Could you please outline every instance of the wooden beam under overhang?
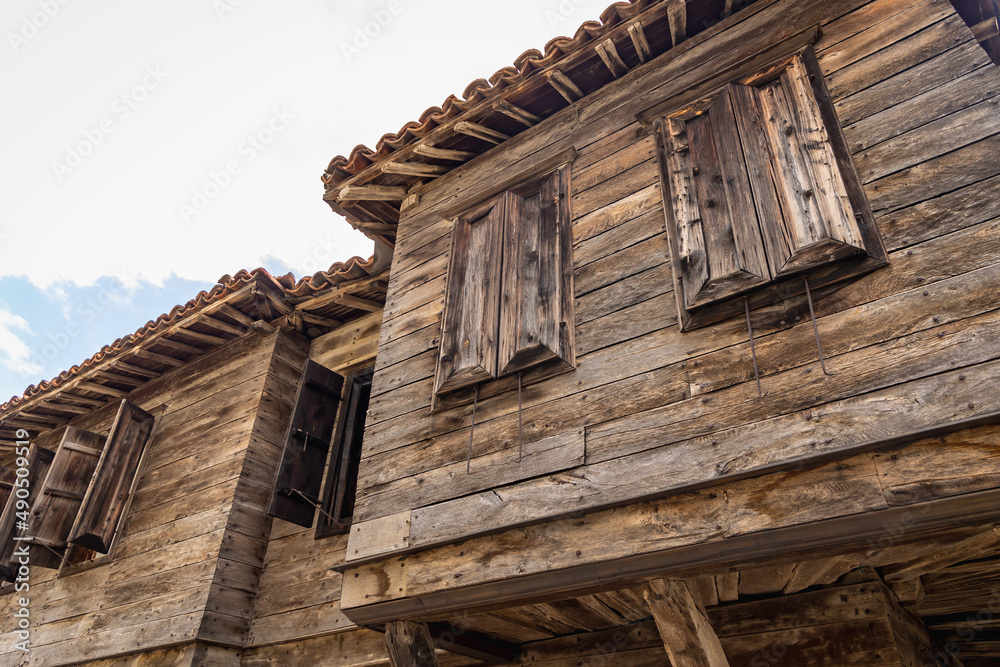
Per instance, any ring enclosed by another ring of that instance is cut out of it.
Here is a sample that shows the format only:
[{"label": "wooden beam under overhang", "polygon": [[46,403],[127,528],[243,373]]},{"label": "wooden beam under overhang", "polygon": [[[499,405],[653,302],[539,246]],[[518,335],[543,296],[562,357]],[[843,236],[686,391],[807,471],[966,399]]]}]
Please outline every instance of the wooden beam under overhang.
[{"label": "wooden beam under overhang", "polygon": [[683,580],[655,579],[645,585],[642,592],[652,614],[667,654],[673,667],[729,667],[729,663],[718,637],[712,627],[703,607],[694,600],[687,585]]},{"label": "wooden beam under overhang", "polygon": [[332,198],[341,201],[402,201],[407,195],[407,188],[400,186],[365,185],[363,186],[347,186],[336,192],[327,193],[323,198]]},{"label": "wooden beam under overhang", "polygon": [[993,529],[972,537],[948,548],[928,554],[898,565],[888,566],[885,570],[885,580],[890,583],[910,581],[930,572],[950,566],[968,559],[979,557],[984,551],[993,550],[1000,544],[1000,525],[994,525]]},{"label": "wooden beam under overhang", "polygon": [[652,52],[648,42],[641,22],[637,21],[627,27],[627,32],[635,48],[638,57],[641,63],[645,63],[652,58]]},{"label": "wooden beam under overhang", "polygon": [[620,56],[612,40],[606,39],[595,47],[597,53],[606,66],[615,78],[620,78],[628,73],[628,67]]},{"label": "wooden beam under overhang", "polygon": [[375,312],[383,309],[383,305],[375,301],[358,297],[348,294],[344,294],[335,299],[335,303],[352,308],[369,312]]},{"label": "wooden beam under overhang", "polygon": [[438,159],[461,162],[465,162],[478,156],[479,154],[473,152],[439,148],[428,144],[419,144],[413,150],[414,153],[421,156]]},{"label": "wooden beam under overhang", "polygon": [[411,162],[387,162],[381,166],[382,173],[404,175],[424,178],[425,177],[433,178],[444,174],[448,172],[449,168],[445,166]]},{"label": "wooden beam under overhang", "polygon": [[1000,25],[998,25],[998,18],[995,16],[978,23],[971,27],[975,39],[980,43],[996,37],[1000,36]]},{"label": "wooden beam under overhang", "polygon": [[456,132],[495,144],[499,144],[509,139],[508,135],[480,124],[467,121],[463,121],[456,124],[454,128]]},{"label": "wooden beam under overhang", "polygon": [[542,118],[528,111],[508,100],[501,99],[493,104],[493,109],[529,127],[531,127],[542,121]]},{"label": "wooden beam under overhang", "polygon": [[95,382],[87,381],[77,381],[74,385],[75,388],[86,391],[103,394],[118,398],[122,398],[126,396],[127,392],[99,384]]},{"label": "wooden beam under overhang", "polygon": [[296,303],[294,310],[309,310],[314,311],[334,303],[343,295],[365,289],[375,288],[383,289],[388,278],[388,269],[379,273],[357,281],[333,286],[306,297],[297,297],[291,300]]},{"label": "wooden beam under overhang", "polygon": [[557,69],[553,69],[545,74],[546,79],[552,87],[564,97],[571,104],[583,97],[583,92],[570,78],[561,71]]},{"label": "wooden beam under overhang", "polygon": [[672,44],[675,47],[685,41],[687,37],[687,27],[686,0],[670,0],[667,5],[667,12],[670,29]]}]

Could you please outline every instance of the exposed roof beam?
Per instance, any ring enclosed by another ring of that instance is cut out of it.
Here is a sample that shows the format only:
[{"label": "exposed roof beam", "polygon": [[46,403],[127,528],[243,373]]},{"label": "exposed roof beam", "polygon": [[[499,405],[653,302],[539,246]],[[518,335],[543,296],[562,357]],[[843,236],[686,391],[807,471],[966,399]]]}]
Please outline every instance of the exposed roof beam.
[{"label": "exposed roof beam", "polygon": [[186,336],[196,341],[215,346],[225,343],[228,339],[224,337],[207,334],[182,327],[175,333],[182,336]]},{"label": "exposed roof beam", "polygon": [[200,355],[205,351],[202,349],[179,341],[175,341],[164,336],[159,337],[155,343],[162,345],[182,354]]},{"label": "exposed roof beam", "polygon": [[363,280],[354,282],[349,285],[341,285],[332,287],[327,290],[308,297],[299,297],[294,300],[297,301],[296,310],[316,310],[334,303],[341,295],[367,288],[384,289],[385,283],[388,276],[387,270]]},{"label": "exposed roof beam", "polygon": [[456,124],[455,131],[465,135],[480,139],[495,144],[499,144],[508,139],[508,135],[479,124],[467,121],[463,121]]},{"label": "exposed roof beam", "polygon": [[119,398],[125,397],[127,392],[99,384],[94,382],[84,381],[78,381],[74,386],[79,389],[107,395]]},{"label": "exposed roof beam", "polygon": [[335,303],[345,306],[369,312],[375,312],[383,309],[383,305],[374,301],[353,296],[348,294],[344,294],[335,299]]},{"label": "exposed roof beam", "polygon": [[596,45],[595,48],[599,56],[615,78],[620,78],[628,72],[628,67],[621,58],[612,40],[608,39]]},{"label": "exposed roof beam", "polygon": [[133,365],[123,361],[117,361],[112,364],[114,369],[140,375],[152,379],[160,377],[162,372],[145,368],[140,366]]},{"label": "exposed roof beam", "polygon": [[[407,196],[407,191],[406,187],[396,186],[364,185],[366,186],[349,186],[345,187],[333,195],[338,201],[358,201],[362,200],[373,201],[401,201]],[[324,197],[329,197],[332,195],[328,194]]]},{"label": "exposed roof beam", "polygon": [[388,162],[381,166],[382,173],[397,174],[418,177],[437,177],[449,171],[449,168],[445,166],[411,162]]},{"label": "exposed roof beam", "polygon": [[135,378],[114,373],[106,370],[103,370],[96,374],[96,375],[103,379],[110,381],[128,385],[132,387],[136,387],[143,384],[148,380],[141,378]]},{"label": "exposed roof beam", "polygon": [[686,0],[671,0],[667,5],[667,12],[671,35],[672,43],[675,47],[687,39],[687,25]]},{"label": "exposed roof beam", "polygon": [[236,325],[229,323],[207,314],[200,314],[195,320],[214,329],[225,332],[238,336],[244,335],[246,327],[242,325]]},{"label": "exposed roof beam", "polygon": [[994,16],[975,25],[971,28],[976,40],[980,43],[992,38],[1000,36],[1000,26],[998,26],[998,18]]},{"label": "exposed roof beam", "polygon": [[929,572],[941,569],[962,561],[979,557],[996,548],[1000,541],[1000,525],[994,525],[991,530],[972,537],[942,550],[935,551],[902,564],[887,567],[885,571],[885,580],[891,583],[908,581],[919,577]]},{"label": "exposed roof beam", "polygon": [[310,313],[306,311],[301,311],[302,319],[305,323],[332,328],[338,328],[344,323],[338,320],[327,318]]},{"label": "exposed roof beam", "polygon": [[531,127],[541,122],[542,118],[507,100],[500,99],[493,104],[493,109],[529,127]]},{"label": "exposed roof beam", "polygon": [[245,326],[248,326],[252,324],[254,320],[248,316],[227,303],[223,303],[218,307],[217,312],[223,314],[241,324]]},{"label": "exposed roof beam", "polygon": [[547,80],[568,102],[572,103],[583,97],[583,92],[570,78],[558,69],[554,69],[544,75]]},{"label": "exposed roof beam", "polygon": [[421,156],[452,161],[463,162],[477,157],[479,154],[474,152],[440,148],[430,145],[420,144],[414,148],[414,153]]},{"label": "exposed roof beam", "polygon": [[639,59],[641,63],[645,63],[652,58],[652,54],[651,49],[646,38],[644,30],[641,22],[637,21],[628,27],[627,32],[636,50]]},{"label": "exposed roof beam", "polygon": [[73,387],[69,387],[57,395],[61,399],[75,401],[86,406],[97,408],[105,406],[107,403],[107,399],[98,399],[77,395],[68,392],[73,391]]},{"label": "exposed roof beam", "polygon": [[140,348],[137,348],[130,351],[134,356],[158,363],[163,363],[175,367],[183,366],[185,362],[169,356],[153,352],[149,350]]},{"label": "exposed roof beam", "polygon": [[34,405],[47,409],[75,414],[89,414],[91,409],[79,406],[63,403],[59,403],[48,401],[38,401]]}]

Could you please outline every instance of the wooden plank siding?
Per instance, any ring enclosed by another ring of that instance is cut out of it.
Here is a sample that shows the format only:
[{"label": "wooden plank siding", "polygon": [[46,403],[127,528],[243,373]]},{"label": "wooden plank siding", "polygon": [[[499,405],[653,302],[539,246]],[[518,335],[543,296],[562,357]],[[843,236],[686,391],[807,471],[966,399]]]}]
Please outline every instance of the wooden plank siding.
[{"label": "wooden plank siding", "polygon": [[[158,418],[135,494],[111,553],[88,568],[70,568],[61,573],[33,568],[30,591],[32,624],[29,655],[14,649],[16,620],[8,612],[0,627],[2,665],[117,664],[138,651],[148,651],[148,664],[203,664],[236,664],[249,627],[249,611],[256,586],[269,525],[263,513],[280,438],[279,428],[287,419],[295,386],[289,387],[289,367],[304,360],[308,343],[296,334],[251,332],[131,392],[127,399]],[[71,422],[76,427],[104,434],[109,429],[119,406],[115,402]],[[36,441],[58,445],[59,429]],[[195,643],[201,638],[237,649]],[[4,597],[4,605],[11,605],[15,594]]]},{"label": "wooden plank siding", "polygon": [[[1000,204],[993,194],[1000,180],[999,74],[949,3],[914,0],[833,3],[763,0],[675,48],[647,69],[629,75],[505,143],[490,160],[475,161],[431,183],[400,222],[381,335],[360,473],[356,520],[369,521],[410,511],[407,550],[451,543],[468,537],[718,480],[904,433],[1000,409],[990,392],[975,394],[997,377],[1000,261]],[[751,313],[764,397],[758,399],[744,318],[735,318],[686,334],[677,330],[653,139],[634,115],[696,83],[707,71],[818,23],[823,29],[815,50],[885,243],[891,263],[859,279],[813,291],[817,323],[830,376],[821,374],[805,297],[797,294]],[[525,387],[519,404],[516,390],[478,402],[470,476],[464,472],[472,405],[430,413],[451,226],[438,211],[461,204],[485,175],[503,180],[570,145],[578,152],[572,175],[577,370]],[[516,463],[519,420],[528,453],[583,429],[584,463],[575,450]],[[919,412],[906,406],[915,395],[926,401]],[[368,556],[385,549],[367,541]],[[367,554],[350,547],[348,561]],[[874,410],[878,400],[896,411]]]}]

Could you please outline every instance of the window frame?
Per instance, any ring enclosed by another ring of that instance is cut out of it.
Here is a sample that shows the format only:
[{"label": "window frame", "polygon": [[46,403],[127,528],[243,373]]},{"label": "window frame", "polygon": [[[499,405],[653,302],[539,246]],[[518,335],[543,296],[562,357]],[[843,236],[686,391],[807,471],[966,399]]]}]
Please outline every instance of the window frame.
[{"label": "window frame", "polygon": [[[446,282],[445,301],[442,313],[431,412],[435,413],[472,402],[475,396],[486,398],[516,388],[520,376],[522,387],[575,368],[575,325],[573,295],[572,218],[570,207],[572,192],[571,166],[577,152],[571,148],[537,164],[533,168],[465,200],[464,204],[441,213],[453,225]],[[491,239],[492,251],[498,252],[503,271],[493,270],[498,275],[484,301],[496,304],[497,312],[488,314],[483,318],[490,322],[488,349],[492,363],[474,378],[469,378],[450,387],[444,375],[448,362],[444,361],[450,327],[464,309],[462,299],[454,294],[461,287],[456,279],[464,280],[468,251],[462,254],[462,244],[471,227],[492,214],[497,207],[504,207],[499,220],[492,223],[499,238]],[[513,300],[516,296],[515,288],[523,285],[518,278],[511,278],[509,273],[522,268],[509,266],[512,248],[520,237],[513,238],[511,224],[520,225],[520,217],[507,209],[537,195],[540,207],[538,215],[552,215],[553,232],[546,239],[556,267],[552,272],[559,282],[549,306],[556,331],[549,326],[545,340],[519,358],[516,353],[529,349],[513,346],[500,337],[518,335],[522,312]],[[552,187],[558,188],[558,195],[552,209],[544,209],[543,192]]]},{"label": "window frame", "polygon": [[[365,425],[375,367],[371,365],[345,375],[342,398],[338,410],[337,422],[327,462],[314,538],[318,539],[349,533],[353,520],[353,513],[357,498],[357,483],[363,444]],[[349,497],[350,513],[345,510]]]},{"label": "window frame", "polygon": [[[752,310],[805,294],[802,276],[807,277],[812,290],[862,275],[888,263],[888,257],[829,93],[812,45],[819,38],[818,28],[813,28],[778,44],[750,59],[737,68],[711,74],[689,92],[658,104],[636,116],[642,121],[652,123],[657,136],[661,188],[680,331],[690,331],[742,314],[745,308],[744,299]],[[666,118],[681,117],[713,101],[718,94],[732,84],[759,86],[775,80],[795,61],[801,63],[813,94],[851,206],[861,232],[866,255],[860,255],[781,276],[769,278],[767,282],[719,301],[690,308],[686,306],[678,248],[678,227],[671,198],[670,174],[665,155],[668,148]]]}]

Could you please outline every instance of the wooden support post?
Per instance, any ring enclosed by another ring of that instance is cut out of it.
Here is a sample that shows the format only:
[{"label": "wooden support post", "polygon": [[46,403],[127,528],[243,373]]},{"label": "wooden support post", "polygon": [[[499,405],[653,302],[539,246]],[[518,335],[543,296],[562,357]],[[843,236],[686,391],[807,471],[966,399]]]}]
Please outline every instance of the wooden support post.
[{"label": "wooden support post", "polygon": [[686,0],[671,0],[667,6],[667,12],[671,35],[672,45],[675,47],[686,40],[687,34]]},{"label": "wooden support post", "polygon": [[695,602],[686,583],[681,580],[658,579],[648,582],[643,589],[643,595],[653,616],[666,651],[673,667],[730,667],[718,637],[710,624],[703,608]]},{"label": "wooden support post", "polygon": [[410,621],[390,621],[386,623],[385,641],[389,654],[390,664],[394,667],[437,667],[435,651],[427,624]]}]

